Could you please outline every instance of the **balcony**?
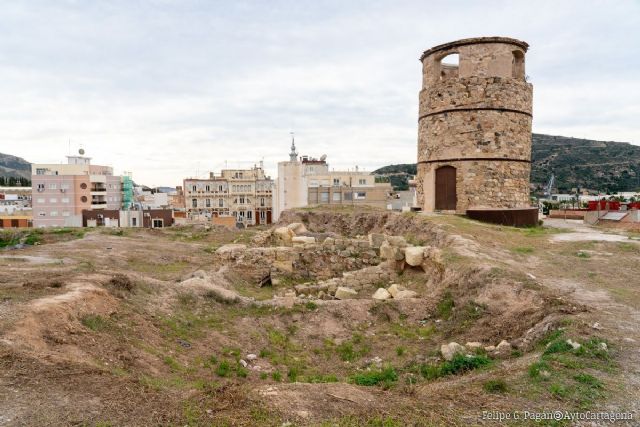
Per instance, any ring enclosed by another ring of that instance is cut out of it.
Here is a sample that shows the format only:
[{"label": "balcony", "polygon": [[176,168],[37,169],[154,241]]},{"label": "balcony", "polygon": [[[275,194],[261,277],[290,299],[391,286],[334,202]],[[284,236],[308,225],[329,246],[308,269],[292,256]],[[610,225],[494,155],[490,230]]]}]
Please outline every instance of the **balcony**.
[{"label": "balcony", "polygon": [[93,183],[91,187],[91,192],[106,192],[107,190],[107,189],[106,185],[99,183]]}]

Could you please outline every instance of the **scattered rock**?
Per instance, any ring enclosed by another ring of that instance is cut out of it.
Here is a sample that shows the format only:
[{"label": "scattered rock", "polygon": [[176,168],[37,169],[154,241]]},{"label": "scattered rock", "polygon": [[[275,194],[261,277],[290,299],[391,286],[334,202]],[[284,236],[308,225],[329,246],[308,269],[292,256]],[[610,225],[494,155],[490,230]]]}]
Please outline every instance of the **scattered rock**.
[{"label": "scattered rock", "polygon": [[178,338],[177,341],[177,342],[181,347],[186,348],[191,348],[191,343],[182,339]]},{"label": "scattered rock", "polygon": [[387,290],[390,294],[391,296],[395,298],[398,292],[399,292],[405,289],[401,286],[397,284],[391,284]]},{"label": "scattered rock", "polygon": [[385,241],[380,247],[380,256],[382,259],[399,261],[404,259],[404,253],[397,247],[392,246],[392,245]]},{"label": "scattered rock", "polygon": [[244,367],[246,368],[248,365],[249,364],[245,361],[246,360],[240,359],[239,363]]},{"label": "scattered rock", "polygon": [[490,346],[488,346],[484,347],[484,349],[487,353],[491,353],[495,351],[496,349],[496,347],[492,345]]},{"label": "scattered rock", "polygon": [[397,292],[393,299],[405,299],[416,298],[417,296],[417,292],[410,290],[402,290],[398,292]]},{"label": "scattered rock", "polygon": [[252,361],[257,359],[259,357],[255,354],[247,354],[246,357],[247,360]]},{"label": "scattered rock", "polygon": [[336,298],[341,300],[346,299],[351,299],[357,297],[357,292],[353,289],[347,287],[339,286],[335,292],[335,296]]},{"label": "scattered rock", "polygon": [[566,340],[567,344],[571,345],[574,350],[576,350],[580,348],[581,346],[581,344],[570,339],[568,339]]},{"label": "scattered rock", "polygon": [[406,263],[412,266],[420,266],[423,262],[424,247],[416,246],[418,247],[408,247],[404,248],[404,254]]},{"label": "scattered rock", "polygon": [[502,340],[495,348],[494,352],[494,356],[505,357],[511,354],[512,348],[511,344],[507,341],[506,340]]},{"label": "scattered rock", "polygon": [[386,237],[382,234],[374,233],[372,233],[368,235],[369,245],[373,248],[380,248],[381,245],[386,241]]},{"label": "scattered rock", "polygon": [[299,244],[303,245],[306,244],[313,244],[317,243],[315,237],[307,236],[293,236],[291,240],[294,245],[295,246]]},{"label": "scattered rock", "polygon": [[461,353],[465,353],[465,347],[455,342],[450,343],[441,345],[440,351],[444,359],[448,361],[452,360],[455,355]]},{"label": "scattered rock", "polygon": [[386,300],[390,298],[391,298],[391,294],[386,289],[382,288],[378,288],[376,292],[373,294],[372,298],[378,300]]},{"label": "scattered rock", "polygon": [[632,338],[628,337],[624,337],[626,338],[623,338],[623,341],[632,343],[636,342],[636,340]]},{"label": "scattered rock", "polygon": [[596,330],[601,330],[603,329],[600,324],[599,322],[595,322],[591,327]]},{"label": "scattered rock", "polygon": [[295,235],[295,234],[292,230],[287,227],[279,227],[274,230],[274,234],[278,240],[282,243],[287,244],[291,243],[292,239]]},{"label": "scattered rock", "polygon": [[606,343],[604,342],[600,342],[602,343],[599,343],[598,347],[599,349],[604,351],[608,351],[608,347]]},{"label": "scattered rock", "polygon": [[391,246],[399,248],[404,248],[408,246],[408,244],[403,236],[388,236],[387,235],[386,240]]},{"label": "scattered rock", "polygon": [[299,235],[305,233],[309,232],[308,231],[305,225],[301,223],[292,223],[285,227],[292,231],[295,235]]},{"label": "scattered rock", "polygon": [[467,342],[465,345],[466,348],[470,350],[474,350],[482,348],[482,344],[479,342]]}]

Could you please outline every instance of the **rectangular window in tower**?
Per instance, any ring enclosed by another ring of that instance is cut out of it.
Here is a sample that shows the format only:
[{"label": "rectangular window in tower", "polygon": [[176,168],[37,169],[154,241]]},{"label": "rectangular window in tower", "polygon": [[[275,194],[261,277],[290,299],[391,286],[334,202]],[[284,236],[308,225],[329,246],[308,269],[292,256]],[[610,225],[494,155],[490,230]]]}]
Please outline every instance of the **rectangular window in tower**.
[{"label": "rectangular window in tower", "polygon": [[323,203],[327,203],[329,200],[329,193],[327,192],[321,192],[320,195],[320,202]]},{"label": "rectangular window in tower", "polygon": [[340,179],[338,178],[334,178],[333,181],[333,186],[339,186],[340,184]]},{"label": "rectangular window in tower", "polygon": [[205,187],[206,192],[210,192],[210,187],[211,186],[207,185]]},{"label": "rectangular window in tower", "polygon": [[341,200],[341,193],[337,192],[334,192],[332,196],[332,200],[335,202],[340,202]]},{"label": "rectangular window in tower", "polygon": [[211,206],[211,201],[210,199],[206,199],[205,202],[205,206],[208,208],[212,207]]},{"label": "rectangular window in tower", "polygon": [[366,179],[359,179],[359,185],[366,185]]},{"label": "rectangular window in tower", "polygon": [[223,199],[218,199],[218,206],[220,207],[224,207],[224,203]]},{"label": "rectangular window in tower", "polygon": [[192,206],[193,208],[197,208],[198,204],[197,206],[197,199],[192,199]]}]

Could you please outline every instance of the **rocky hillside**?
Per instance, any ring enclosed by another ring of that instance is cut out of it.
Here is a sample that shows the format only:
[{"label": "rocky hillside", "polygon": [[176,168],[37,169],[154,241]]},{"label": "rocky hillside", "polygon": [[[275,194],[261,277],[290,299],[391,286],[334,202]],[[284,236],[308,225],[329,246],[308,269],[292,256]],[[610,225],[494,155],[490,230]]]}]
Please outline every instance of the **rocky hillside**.
[{"label": "rocky hillside", "polygon": [[10,155],[0,153],[0,186],[7,185],[13,186],[18,185],[30,185],[31,171],[31,164],[22,158]]},{"label": "rocky hillside", "polygon": [[[533,133],[531,181],[535,188],[534,192],[541,193],[552,173],[556,175],[556,187],[554,191],[567,192],[575,188],[587,189],[597,191],[634,191],[640,188],[640,146],[619,142],[599,141]],[[372,172],[388,179],[398,191],[407,188],[407,178],[416,173],[416,164],[399,164],[384,167]]]}]

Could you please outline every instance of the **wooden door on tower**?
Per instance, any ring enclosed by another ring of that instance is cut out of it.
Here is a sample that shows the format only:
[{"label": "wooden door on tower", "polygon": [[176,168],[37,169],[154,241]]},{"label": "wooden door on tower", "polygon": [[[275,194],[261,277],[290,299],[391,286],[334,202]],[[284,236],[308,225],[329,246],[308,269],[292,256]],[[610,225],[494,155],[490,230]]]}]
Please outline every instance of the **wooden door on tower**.
[{"label": "wooden door on tower", "polygon": [[435,210],[456,210],[457,199],[456,186],[456,168],[451,166],[443,166],[437,169],[436,168],[435,187]]}]

